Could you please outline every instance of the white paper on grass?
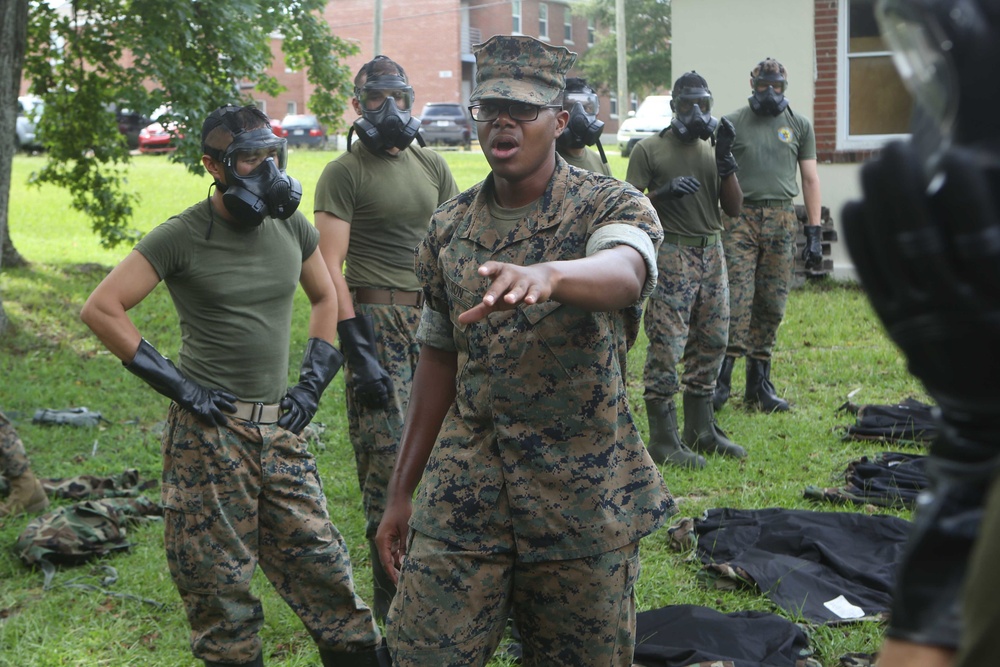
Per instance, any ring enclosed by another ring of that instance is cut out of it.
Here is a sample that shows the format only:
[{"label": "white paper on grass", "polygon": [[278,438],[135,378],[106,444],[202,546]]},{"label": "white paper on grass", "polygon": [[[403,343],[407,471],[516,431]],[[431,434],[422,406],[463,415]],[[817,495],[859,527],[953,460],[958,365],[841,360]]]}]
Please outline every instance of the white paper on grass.
[{"label": "white paper on grass", "polygon": [[850,619],[861,618],[865,616],[865,612],[859,607],[850,603],[842,594],[835,599],[824,602],[824,606],[841,619]]}]

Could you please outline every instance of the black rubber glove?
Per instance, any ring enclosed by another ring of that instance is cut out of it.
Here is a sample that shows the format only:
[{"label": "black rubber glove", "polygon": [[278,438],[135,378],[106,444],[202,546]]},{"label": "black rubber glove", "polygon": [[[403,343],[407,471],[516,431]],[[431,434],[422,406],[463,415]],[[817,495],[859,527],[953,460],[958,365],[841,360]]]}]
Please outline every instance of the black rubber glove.
[{"label": "black rubber glove", "polygon": [[732,154],[732,147],[736,136],[734,124],[727,118],[723,117],[719,123],[716,136],[715,155],[718,173],[720,178],[725,178],[738,171],[739,168],[736,160]]},{"label": "black rubber glove", "polygon": [[236,408],[233,402],[237,400],[236,396],[223,390],[204,387],[186,378],[169,359],[163,356],[143,338],[132,362],[123,365],[131,372],[141,378],[154,389],[194,415],[206,425],[223,426],[228,422],[224,412],[234,413]]},{"label": "black rubber glove", "polygon": [[700,187],[700,183],[694,176],[682,176],[674,178],[654,191],[653,198],[670,199],[678,199],[684,196],[696,193]]},{"label": "black rubber glove", "polygon": [[948,437],[980,443],[1000,443],[1000,381],[1000,357],[995,350],[1000,337],[1000,226],[994,197],[997,174],[987,175],[980,155],[956,146],[944,153],[933,193],[929,195],[920,159],[910,144],[894,143],[885,148],[881,157],[866,164],[861,173],[865,201],[848,203],[843,211],[845,237],[856,268],[874,308],[893,339],[907,357],[909,370],[923,383],[940,408],[945,428],[954,430]]},{"label": "black rubber glove", "polygon": [[804,225],[804,233],[806,242],[802,252],[802,256],[807,270],[813,270],[821,267],[823,260],[821,238],[822,231],[819,225]]},{"label": "black rubber glove", "polygon": [[333,345],[319,338],[309,338],[300,371],[298,384],[289,388],[285,397],[281,402],[281,407],[285,412],[278,421],[278,425],[296,434],[300,433],[310,422],[316,413],[321,395],[343,365],[344,357]]},{"label": "black rubber glove", "polygon": [[921,380],[940,408],[943,432],[932,448],[927,470],[933,486],[916,510],[914,530],[898,574],[889,635],[918,642],[954,646],[959,635],[961,588],[981,514],[984,491],[996,469],[1000,443],[997,416],[1000,412],[1000,356],[994,352],[1000,336],[1000,223],[993,194],[998,174],[985,172],[980,154],[955,146],[943,154],[933,190],[929,191],[921,160],[911,144],[892,143],[884,149],[881,157],[866,164],[861,171],[864,201],[847,203],[842,215],[847,246],[874,309],[907,359],[910,371]]},{"label": "black rubber glove", "polygon": [[390,376],[379,363],[373,323],[371,315],[362,315],[341,321],[338,325],[338,333],[352,378],[352,391],[359,404],[363,407],[371,409],[383,409],[388,406],[393,387]]}]

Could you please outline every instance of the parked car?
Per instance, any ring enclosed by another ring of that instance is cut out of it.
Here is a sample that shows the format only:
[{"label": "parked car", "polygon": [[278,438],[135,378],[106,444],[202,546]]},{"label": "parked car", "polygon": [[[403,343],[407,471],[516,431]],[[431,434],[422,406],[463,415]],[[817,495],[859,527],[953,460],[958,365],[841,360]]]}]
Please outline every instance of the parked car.
[{"label": "parked car", "polygon": [[280,123],[281,136],[285,137],[289,147],[301,146],[321,149],[326,147],[328,137],[326,129],[314,115],[305,114],[286,115]]},{"label": "parked car", "polygon": [[44,103],[40,98],[32,96],[19,96],[17,104],[15,150],[38,150],[42,148],[41,142],[38,137],[36,127],[44,107]]},{"label": "parked car", "polygon": [[270,118],[269,120],[272,131],[275,136],[281,138],[285,136],[283,131],[282,124],[280,120],[275,118]]},{"label": "parked car", "polygon": [[440,144],[462,146],[468,151],[471,147],[471,141],[473,133],[473,122],[466,107],[457,103],[426,103],[420,115],[421,123],[419,132],[427,145]]},{"label": "parked car", "polygon": [[646,96],[635,112],[629,112],[629,117],[621,123],[617,136],[618,146],[622,157],[628,157],[636,143],[642,139],[657,134],[670,124],[673,114],[670,107],[671,95],[666,95]]},{"label": "parked car", "polygon": [[138,137],[138,150],[143,154],[171,152],[176,149],[175,140],[182,139],[183,135],[177,132],[177,126],[175,122],[166,120],[170,113],[170,107],[165,105],[156,109],[152,115],[154,121],[140,131]]}]

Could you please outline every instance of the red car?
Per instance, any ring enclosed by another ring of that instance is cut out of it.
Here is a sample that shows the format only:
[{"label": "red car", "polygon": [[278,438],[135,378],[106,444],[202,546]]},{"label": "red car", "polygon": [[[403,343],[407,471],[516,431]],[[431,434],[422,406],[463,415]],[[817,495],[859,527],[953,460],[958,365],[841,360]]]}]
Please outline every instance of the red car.
[{"label": "red car", "polygon": [[166,128],[160,122],[153,122],[140,131],[138,137],[138,150],[142,153],[165,153],[175,150],[174,140],[183,138],[183,135],[176,134],[176,125],[170,122]]}]

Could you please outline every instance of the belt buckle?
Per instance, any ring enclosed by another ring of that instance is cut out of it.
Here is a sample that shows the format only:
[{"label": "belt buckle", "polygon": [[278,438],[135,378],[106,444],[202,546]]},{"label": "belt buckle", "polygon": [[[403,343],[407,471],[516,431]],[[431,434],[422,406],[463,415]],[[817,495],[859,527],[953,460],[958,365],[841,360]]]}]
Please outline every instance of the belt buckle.
[{"label": "belt buckle", "polygon": [[252,404],[251,412],[250,417],[248,421],[259,423],[263,416],[264,403],[257,402]]}]

